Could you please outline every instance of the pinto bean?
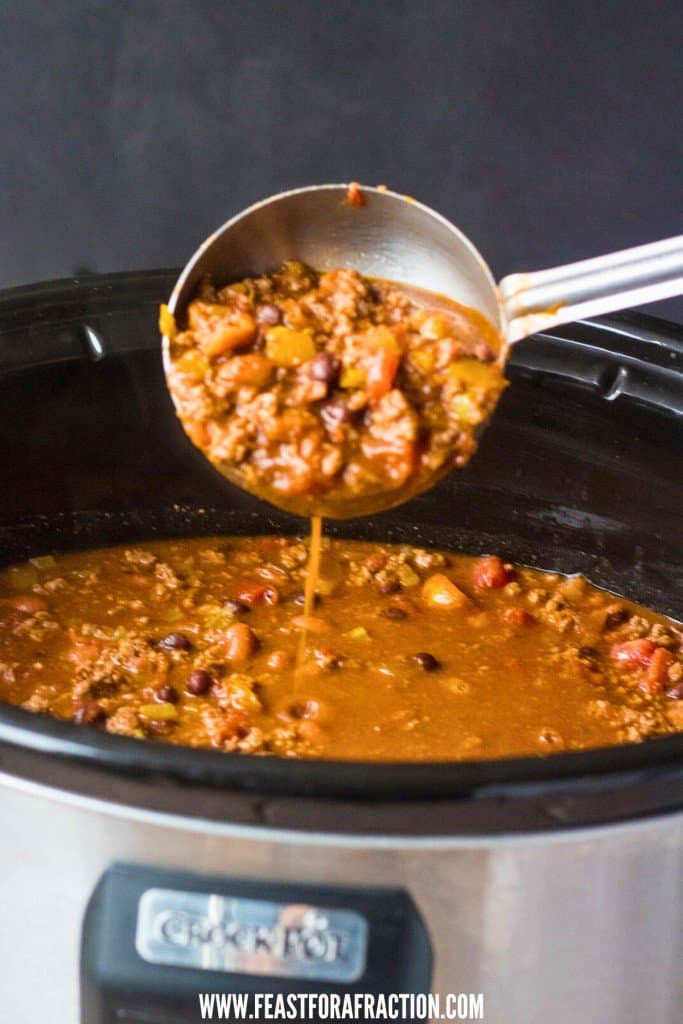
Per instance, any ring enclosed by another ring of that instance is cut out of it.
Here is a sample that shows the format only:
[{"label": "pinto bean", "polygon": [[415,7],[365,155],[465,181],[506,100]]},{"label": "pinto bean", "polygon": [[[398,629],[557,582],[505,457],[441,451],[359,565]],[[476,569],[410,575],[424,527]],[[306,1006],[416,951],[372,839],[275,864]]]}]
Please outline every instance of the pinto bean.
[{"label": "pinto bean", "polygon": [[226,657],[229,662],[245,661],[256,651],[258,644],[257,638],[253,630],[244,623],[239,622],[229,626],[224,635],[226,650]]},{"label": "pinto bean", "polygon": [[301,615],[292,618],[292,624],[295,628],[302,629],[315,633],[321,633],[329,631],[331,627],[322,619],[315,616],[307,615]]},{"label": "pinto bean", "polygon": [[276,671],[283,671],[292,666],[293,660],[292,655],[288,651],[281,649],[276,649],[269,654],[267,661],[268,667]]},{"label": "pinto bean", "polygon": [[16,596],[10,600],[11,606],[18,610],[31,615],[43,611],[47,610],[47,604],[42,598],[37,595],[29,594]]}]

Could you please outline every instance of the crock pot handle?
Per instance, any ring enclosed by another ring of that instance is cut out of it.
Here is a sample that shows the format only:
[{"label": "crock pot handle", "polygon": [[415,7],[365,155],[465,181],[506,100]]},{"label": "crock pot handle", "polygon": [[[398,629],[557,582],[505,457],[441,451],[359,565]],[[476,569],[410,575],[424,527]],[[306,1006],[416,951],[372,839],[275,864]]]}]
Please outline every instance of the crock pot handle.
[{"label": "crock pot handle", "polygon": [[507,328],[507,339],[511,343],[557,325],[683,294],[683,235],[542,271],[508,275],[499,284],[499,292]]}]

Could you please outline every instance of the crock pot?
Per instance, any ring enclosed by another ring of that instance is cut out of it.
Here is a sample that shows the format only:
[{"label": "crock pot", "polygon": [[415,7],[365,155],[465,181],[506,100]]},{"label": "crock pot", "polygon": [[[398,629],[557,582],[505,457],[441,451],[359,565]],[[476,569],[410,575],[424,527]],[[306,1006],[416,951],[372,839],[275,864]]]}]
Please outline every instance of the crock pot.
[{"label": "crock pot", "polygon": [[[170,1024],[199,1020],[198,992],[480,993],[489,1024],[678,1024],[682,1011],[683,741],[675,736],[622,747],[538,758],[430,765],[324,763],[197,751],[115,736],[4,706],[0,708],[0,1016],[13,1024],[131,1021]],[[575,573],[674,616],[683,608],[681,497],[683,334],[671,324],[634,314],[567,326],[516,345],[508,373],[512,382],[472,464],[410,504],[381,517],[329,526],[336,533],[501,554],[529,565]],[[0,294],[0,448],[4,482],[0,519],[0,558],[2,565],[40,553],[162,537],[215,533],[304,532],[305,525],[233,490],[194,450],[175,421],[162,376],[156,318],[177,274],[162,271],[85,278],[16,289]],[[296,928],[285,923],[303,905]]]}]

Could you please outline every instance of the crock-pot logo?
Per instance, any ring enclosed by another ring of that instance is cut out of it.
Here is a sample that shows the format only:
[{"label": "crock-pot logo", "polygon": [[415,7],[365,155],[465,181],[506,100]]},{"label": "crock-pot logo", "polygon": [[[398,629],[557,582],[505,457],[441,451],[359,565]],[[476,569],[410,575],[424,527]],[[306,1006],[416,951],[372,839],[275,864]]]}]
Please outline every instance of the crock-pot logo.
[{"label": "crock-pot logo", "polygon": [[303,960],[332,962],[340,958],[344,938],[341,933],[330,930],[328,918],[318,910],[310,909],[304,913],[301,924],[292,926],[284,924],[254,926],[232,919],[213,923],[208,918],[177,911],[169,911],[160,914],[156,922],[158,932],[165,942],[182,948],[209,946],[215,949],[230,947],[237,951],[249,954],[261,953],[267,956],[282,958],[292,957]]},{"label": "crock-pot logo", "polygon": [[135,949],[148,962],[212,970],[349,982],[359,979],[365,969],[368,926],[364,916],[354,910],[315,906],[301,902],[285,903],[215,894],[163,889],[148,889],[139,899]]}]

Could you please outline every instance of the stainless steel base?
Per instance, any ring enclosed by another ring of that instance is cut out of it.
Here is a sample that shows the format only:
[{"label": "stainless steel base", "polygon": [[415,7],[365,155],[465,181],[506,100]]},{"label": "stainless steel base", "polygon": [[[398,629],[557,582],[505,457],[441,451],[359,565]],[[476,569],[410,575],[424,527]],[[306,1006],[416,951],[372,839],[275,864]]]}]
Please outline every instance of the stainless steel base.
[{"label": "stainless steel base", "polygon": [[484,992],[486,1024],[678,1024],[683,1017],[681,966],[683,959],[683,814],[631,824],[559,834],[483,839],[378,839],[316,836],[201,823],[72,798],[55,791],[0,775],[0,1019],[15,1024],[75,1024],[78,1020],[78,962],[82,911],[100,875],[115,860],[255,879],[310,882],[397,885],[407,888],[424,916],[435,951],[434,992]]}]

